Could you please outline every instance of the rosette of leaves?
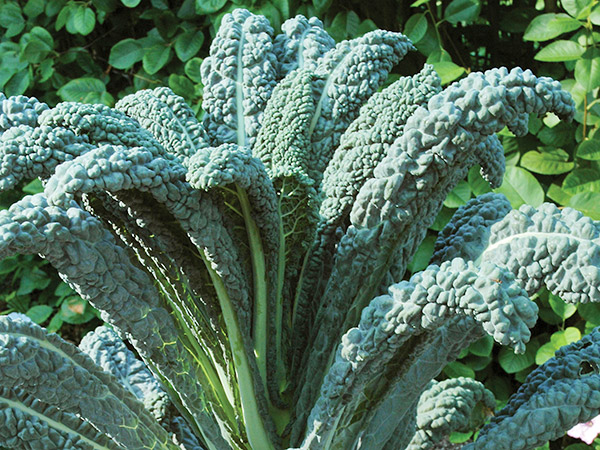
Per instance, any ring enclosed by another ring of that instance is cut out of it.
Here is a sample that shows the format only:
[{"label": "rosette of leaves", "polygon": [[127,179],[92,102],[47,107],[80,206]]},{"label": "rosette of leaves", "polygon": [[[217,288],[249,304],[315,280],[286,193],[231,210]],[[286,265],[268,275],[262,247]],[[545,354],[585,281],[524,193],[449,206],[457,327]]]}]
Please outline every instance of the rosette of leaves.
[{"label": "rosette of leaves", "polygon": [[[489,395],[476,382],[442,383],[420,400],[433,378],[473,340],[485,335],[522,353],[539,309],[528,297],[543,285],[569,301],[590,302],[600,300],[600,225],[570,209],[560,210],[548,206],[490,213],[486,199],[463,211],[458,225],[440,235],[439,262],[401,282],[403,271],[449,193],[476,163],[492,186],[500,185],[505,167],[496,133],[506,126],[518,134],[527,133],[527,116],[552,112],[567,120],[573,117],[573,103],[557,82],[517,68],[475,73],[443,90],[432,67],[379,91],[390,71],[413,46],[403,34],[378,30],[330,48],[319,21],[299,18],[283,26],[285,36],[278,39],[266,19],[238,9],[225,17],[202,67],[205,116],[200,124],[182,99],[164,87],[129,95],[113,108],[68,102],[32,115],[2,111],[3,139],[38,133],[77,137],[34,146],[7,145],[2,168],[25,179],[39,175],[44,181],[44,192],[21,199],[0,214],[0,256],[37,252],[47,258],[71,287],[98,309],[113,331],[101,328],[76,348],[21,316],[0,317],[0,445],[20,448],[93,449],[292,449],[401,448],[463,427],[479,399],[491,405]],[[595,383],[595,371],[563,371],[561,358],[546,366],[563,388],[583,389]],[[546,413],[547,429],[556,432],[598,414],[600,406],[593,402],[556,417]],[[515,412],[521,404],[561,404],[552,386],[535,382],[515,400]],[[600,343],[593,332],[582,345],[589,366]],[[128,341],[141,359],[138,363],[121,340]],[[390,270],[398,278],[382,289]],[[463,403],[453,391],[472,399]]]}]

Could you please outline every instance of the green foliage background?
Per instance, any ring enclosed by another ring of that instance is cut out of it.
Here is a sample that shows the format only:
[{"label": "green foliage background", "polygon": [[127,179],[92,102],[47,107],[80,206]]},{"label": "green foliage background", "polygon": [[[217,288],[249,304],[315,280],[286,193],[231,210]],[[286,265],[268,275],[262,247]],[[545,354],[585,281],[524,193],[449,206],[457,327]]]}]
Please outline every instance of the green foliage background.
[{"label": "green foliage background", "polygon": [[[594,219],[600,220],[600,100],[600,2],[596,0],[369,0],[111,0],[0,0],[0,90],[7,95],[32,95],[52,106],[61,101],[76,101],[114,105],[115,100],[137,90],[167,85],[199,112],[202,95],[200,65],[223,15],[240,6],[267,17],[276,28],[285,20],[298,14],[321,17],[329,33],[339,42],[378,28],[404,32],[418,48],[396,68],[396,76],[415,73],[425,62],[432,63],[446,85],[469,72],[499,66],[531,68],[536,75],[548,75],[560,80],[576,101],[578,111],[573,124],[560,123],[554,116],[529,121],[530,135],[519,139],[507,131],[501,133],[507,160],[505,183],[496,191],[506,194],[515,209],[525,203],[538,207],[544,200],[579,209]],[[524,355],[515,355],[509,350],[495,347],[489,337],[475,343],[444,371],[446,376],[472,376],[483,381],[503,403],[531,370],[552,356],[559,347],[576,340],[600,322],[599,305],[568,306],[560,299],[543,290],[534,298],[540,307],[540,319]],[[20,256],[0,262],[0,312],[25,312],[35,321],[76,341],[84,332],[98,324],[97,313],[69,289],[42,260]],[[472,197],[490,190],[475,169],[447,198],[444,209],[409,267],[414,272],[426,267],[437,235],[456,209]],[[4,208],[22,195],[41,191],[41,183],[35,182],[0,196],[0,207]],[[571,440],[566,439],[549,447],[564,448]],[[452,437],[459,442],[470,434]]]}]

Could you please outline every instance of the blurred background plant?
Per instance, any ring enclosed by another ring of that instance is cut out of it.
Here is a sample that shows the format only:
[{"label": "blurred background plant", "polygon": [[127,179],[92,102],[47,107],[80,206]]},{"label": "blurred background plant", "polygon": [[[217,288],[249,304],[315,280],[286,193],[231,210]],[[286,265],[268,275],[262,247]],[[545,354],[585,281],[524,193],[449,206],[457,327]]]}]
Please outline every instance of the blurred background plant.
[{"label": "blurred background plant", "polygon": [[[596,220],[600,220],[600,102],[597,98],[600,85],[600,0],[290,0],[0,0],[0,90],[8,96],[22,94],[36,97],[52,106],[63,100],[113,105],[116,100],[136,90],[166,85],[183,97],[198,112],[202,97],[200,66],[223,15],[240,6],[267,17],[276,28],[285,20],[298,14],[321,17],[329,33],[338,41],[352,38],[378,28],[404,32],[418,48],[397,67],[389,82],[402,75],[416,73],[425,62],[433,64],[445,85],[471,72],[499,66],[531,68],[537,75],[548,75],[560,80],[578,104],[574,123],[561,123],[552,115],[529,121],[530,135],[518,139],[506,129],[501,135],[508,164],[504,183],[497,191],[506,194],[515,209],[525,203],[537,206],[546,200],[578,209]],[[534,297],[540,308],[540,317],[524,356],[495,346],[489,338],[477,341],[444,371],[445,376],[471,376],[485,382],[502,404],[531,370],[551,357],[560,346],[571,343],[600,323],[599,305],[569,305],[543,290]],[[39,323],[76,342],[88,330],[100,323],[96,312],[59,280],[53,269],[37,258],[18,257],[0,261],[0,312],[22,311]],[[427,266],[437,234],[457,208],[473,196],[490,191],[475,167],[446,200],[444,207],[410,266],[414,272]],[[23,195],[43,189],[37,180],[0,197],[1,209]],[[550,443],[544,448],[590,448],[566,436],[563,441]],[[457,443],[471,437],[472,433],[451,436]]]}]

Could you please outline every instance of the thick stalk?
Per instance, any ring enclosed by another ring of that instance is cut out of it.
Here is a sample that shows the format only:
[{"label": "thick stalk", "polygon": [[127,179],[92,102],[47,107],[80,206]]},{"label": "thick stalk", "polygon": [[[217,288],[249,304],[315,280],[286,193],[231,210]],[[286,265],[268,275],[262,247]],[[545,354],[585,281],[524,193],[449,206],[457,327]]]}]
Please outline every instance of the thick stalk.
[{"label": "thick stalk", "polygon": [[201,254],[212,281],[220,303],[234,362],[236,376],[238,384],[242,406],[242,413],[248,439],[252,449],[275,450],[266,430],[262,415],[258,407],[253,377],[244,344],[243,336],[240,330],[237,315],[228,293],[222,280],[212,267],[205,255]]},{"label": "thick stalk", "polygon": [[251,214],[251,206],[246,191],[236,186],[236,190],[240,203],[243,217],[245,222],[251,257],[253,274],[253,286],[254,290],[253,303],[253,327],[252,331],[255,357],[260,375],[266,392],[267,388],[266,382],[267,378],[266,362],[267,354],[268,307],[267,292],[267,285],[264,252],[259,229]]}]

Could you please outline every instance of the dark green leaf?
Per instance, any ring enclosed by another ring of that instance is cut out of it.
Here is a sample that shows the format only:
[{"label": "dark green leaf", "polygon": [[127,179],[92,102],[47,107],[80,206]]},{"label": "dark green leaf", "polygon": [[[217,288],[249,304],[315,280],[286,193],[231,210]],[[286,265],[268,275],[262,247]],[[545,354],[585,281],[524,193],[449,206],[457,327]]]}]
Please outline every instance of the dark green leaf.
[{"label": "dark green leaf", "polygon": [[523,39],[531,41],[545,41],[556,37],[560,35],[577,29],[584,25],[580,22],[572,18],[566,14],[562,13],[556,14],[551,13],[537,16],[530,24],[525,32]]},{"label": "dark green leaf", "polygon": [[30,71],[27,67],[26,69],[21,70],[13,75],[4,86],[4,92],[7,96],[11,96],[20,95],[24,94],[30,84],[31,80],[31,75]]},{"label": "dark green leaf", "polygon": [[410,39],[413,44],[419,42],[425,35],[427,30],[428,24],[427,18],[424,14],[418,13],[420,14],[415,14],[408,19],[406,23],[403,31],[406,36]]},{"label": "dark green leaf", "polygon": [[526,152],[521,159],[521,166],[535,173],[550,175],[562,174],[571,171],[574,167],[574,162],[568,162],[569,154],[561,149],[550,149],[542,152],[534,151]]},{"label": "dark green leaf", "polygon": [[40,325],[48,319],[53,312],[53,308],[47,305],[37,305],[30,308],[25,314],[34,322]]},{"label": "dark green leaf", "polygon": [[204,41],[204,35],[201,29],[197,30],[191,30],[183,33],[178,36],[175,41],[175,51],[178,57],[182,61],[187,61],[198,53]]},{"label": "dark green leaf", "polygon": [[442,210],[438,214],[434,222],[429,229],[436,231],[441,231],[451,219],[455,211],[454,209],[450,209],[442,206]]},{"label": "dark green leaf", "polygon": [[544,192],[541,186],[535,177],[531,173],[524,169],[512,166],[506,168],[506,171],[503,183],[500,187],[493,191],[504,194],[509,200],[513,208],[517,209],[524,204],[528,204],[535,207],[540,206],[544,201]]},{"label": "dark green leaf", "polygon": [[57,95],[64,101],[71,101],[84,102],[87,96],[91,93],[100,94],[106,90],[104,83],[96,78],[86,77],[73,79],[57,91]]},{"label": "dark green leaf", "polygon": [[95,26],[96,20],[95,14],[93,10],[83,4],[78,6],[73,15],[73,24],[75,31],[85,36],[92,32]]},{"label": "dark green leaf", "polygon": [[73,296],[74,292],[72,288],[67,284],[64,282],[60,282],[54,291],[54,295],[58,297]]},{"label": "dark green leaf", "polygon": [[187,76],[195,83],[200,83],[202,82],[201,78],[200,69],[202,62],[201,58],[196,57],[191,59],[185,64],[184,71]]},{"label": "dark green leaf", "polygon": [[190,99],[194,97],[195,91],[193,83],[185,76],[174,74],[170,74],[168,82],[169,86],[175,94],[179,95],[187,99]]},{"label": "dark green leaf", "polygon": [[46,0],[28,0],[26,4],[23,8],[23,12],[30,18],[34,18],[38,16],[44,12]]},{"label": "dark green leaf", "polygon": [[114,45],[111,49],[109,57],[109,63],[116,68],[122,70],[131,68],[134,64],[142,59],[144,55],[144,51],[141,45],[134,39],[129,38],[120,41]]},{"label": "dark green leaf", "polygon": [[4,275],[8,273],[12,272],[18,268],[19,264],[18,257],[14,256],[15,257],[11,257],[0,260],[0,275]]},{"label": "dark green leaf", "polygon": [[473,22],[479,15],[481,8],[479,0],[453,0],[446,9],[444,13],[444,19],[452,24],[456,24],[459,22]]},{"label": "dark green leaf", "polygon": [[534,364],[536,353],[539,347],[535,341],[531,341],[527,346],[525,353],[521,354],[516,354],[508,347],[502,347],[498,354],[498,361],[503,370],[509,374],[518,372],[527,368]]},{"label": "dark green leaf", "polygon": [[575,80],[589,92],[600,86],[600,50],[592,48],[585,52],[575,65]]},{"label": "dark green leaf", "polygon": [[[378,29],[379,28],[375,22],[374,22],[370,19],[366,19],[361,22],[358,27],[357,32],[357,36],[361,36],[367,33]],[[390,79],[388,76],[388,80]]]},{"label": "dark green leaf", "polygon": [[168,61],[170,54],[171,48],[164,43],[160,43],[149,48],[145,51],[142,61],[144,70],[151,75],[159,71],[163,67],[165,66]]},{"label": "dark green leaf", "polygon": [[457,361],[453,361],[446,366],[443,371],[447,376],[451,378],[464,377],[475,378],[475,373],[473,369],[462,363]]},{"label": "dark green leaf", "polygon": [[56,313],[53,317],[47,327],[46,327],[48,332],[52,333],[56,333],[62,326],[63,325],[63,321],[60,316],[60,313]]},{"label": "dark green leaf", "polygon": [[560,62],[578,60],[585,51],[585,48],[576,42],[568,40],[558,40],[551,43],[539,51],[534,58],[537,60],[547,62]]},{"label": "dark green leaf", "polygon": [[51,282],[51,278],[42,270],[35,266],[32,270],[28,270],[23,272],[23,276],[21,277],[19,287],[17,291],[17,295],[25,295],[30,293],[36,290],[42,290],[46,288]]},{"label": "dark green leaf", "polygon": [[196,0],[195,4],[196,12],[199,15],[211,14],[223,8],[227,2],[227,0]]},{"label": "dark green leaf", "polygon": [[195,0],[184,0],[179,9],[177,13],[177,18],[184,20],[190,20],[196,17]]},{"label": "dark green leaf", "polygon": [[493,343],[494,342],[492,336],[487,335],[482,338],[474,342],[470,345],[469,350],[472,354],[483,357],[488,356],[492,353]]},{"label": "dark green leaf", "polygon": [[8,2],[1,6],[0,7],[0,26],[4,28],[8,28],[12,26],[20,26],[22,30],[24,26],[25,20],[22,15],[21,9],[17,2]]},{"label": "dark green leaf", "polygon": [[98,11],[99,12],[110,13],[112,12],[118,7],[117,0],[92,0],[92,2],[95,7]]},{"label": "dark green leaf", "polygon": [[151,3],[154,9],[155,8],[161,10],[168,10],[169,8],[168,2],[165,0],[151,0]]},{"label": "dark green leaf", "polygon": [[600,141],[595,139],[589,139],[580,143],[578,147],[577,146],[576,156],[583,159],[590,160],[600,160]]},{"label": "dark green leaf", "polygon": [[589,191],[594,192],[600,192],[600,174],[597,170],[585,168],[578,168],[567,175],[564,180],[561,188],[566,192],[573,195],[581,192],[585,192]]},{"label": "dark green leaf", "polygon": [[577,309],[579,315],[585,320],[592,323],[596,324],[600,324],[600,304],[596,303],[581,303],[583,304],[578,304]]}]

